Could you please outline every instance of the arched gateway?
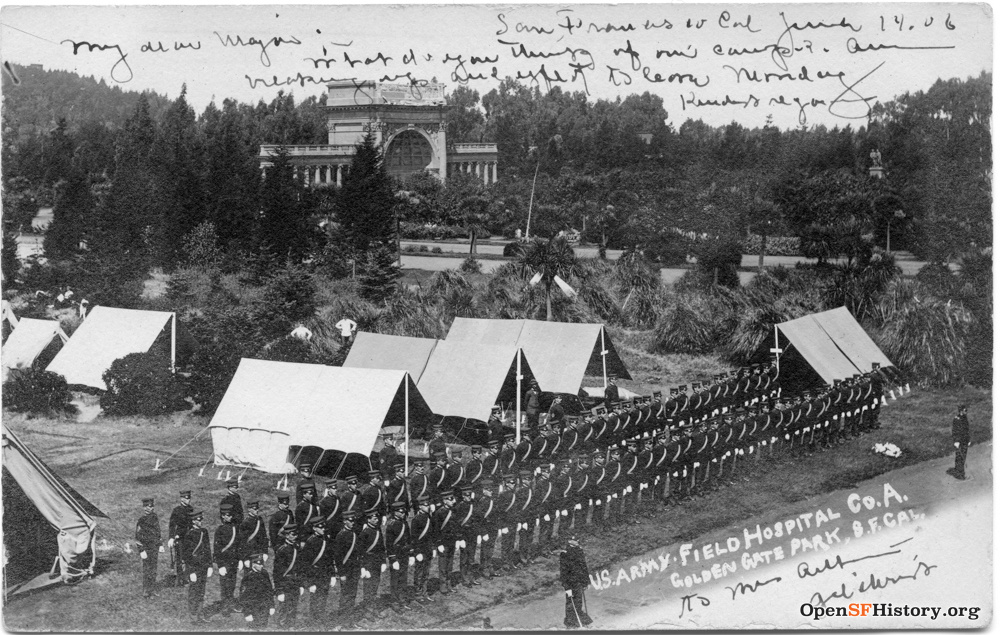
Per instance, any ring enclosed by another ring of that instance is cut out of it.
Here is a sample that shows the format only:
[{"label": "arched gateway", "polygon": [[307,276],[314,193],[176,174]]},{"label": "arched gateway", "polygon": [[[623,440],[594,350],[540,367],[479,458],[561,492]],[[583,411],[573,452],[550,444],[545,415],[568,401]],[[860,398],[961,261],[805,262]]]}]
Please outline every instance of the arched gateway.
[{"label": "arched gateway", "polygon": [[[397,178],[419,172],[428,172],[443,180],[459,171],[471,174],[489,184],[498,181],[496,144],[448,144],[446,137],[446,106],[443,83],[423,86],[369,82],[347,81],[328,84],[327,105],[328,145],[285,146],[298,176],[309,186],[339,186],[354,154],[355,147],[370,130],[374,133],[376,143],[382,149],[388,172]],[[268,167],[279,145],[262,145],[259,157],[262,170]]]}]

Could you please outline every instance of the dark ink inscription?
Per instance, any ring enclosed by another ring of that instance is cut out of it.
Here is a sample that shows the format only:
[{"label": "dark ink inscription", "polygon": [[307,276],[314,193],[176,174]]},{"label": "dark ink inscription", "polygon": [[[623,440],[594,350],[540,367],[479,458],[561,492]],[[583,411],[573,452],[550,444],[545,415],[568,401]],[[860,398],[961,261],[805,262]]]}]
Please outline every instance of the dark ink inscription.
[{"label": "dark ink inscription", "polygon": [[797,570],[799,578],[813,577],[830,570],[838,569],[842,569],[847,565],[863,561],[900,553],[902,550],[895,550],[876,554],[867,555],[859,558],[848,560],[843,560],[839,554],[832,563],[829,559],[825,559],[822,565],[816,569],[811,569],[807,562],[802,562],[798,565]]},{"label": "dark ink inscription", "polygon": [[681,598],[681,612],[678,618],[682,618],[686,612],[690,612],[694,610],[694,606],[692,602],[693,599],[699,599],[701,607],[708,607],[711,603],[708,598],[695,594],[691,595],[683,596]]},{"label": "dark ink inscription", "polygon": [[269,39],[261,40],[254,37],[249,37],[245,41],[241,35],[232,36],[228,34],[224,37],[216,31],[212,31],[216,36],[224,47],[251,47],[255,46],[260,48],[260,60],[263,66],[268,67],[272,64],[267,50],[272,45],[276,47],[285,44],[301,45],[303,43],[294,36],[288,39],[276,36]]},{"label": "dark ink inscription", "polygon": [[[776,42],[775,48],[772,52],[771,59],[781,70],[788,70],[785,59],[792,56],[794,49],[794,40],[793,31],[839,28],[847,28],[856,33],[861,30],[861,27],[856,27],[844,18],[838,23],[828,23],[821,21],[815,23],[806,21],[803,25],[796,22],[789,24],[784,12],[779,12],[786,27]],[[785,42],[787,37],[787,45]]]},{"label": "dark ink inscription", "polygon": [[[127,61],[127,56],[117,44],[93,44],[86,41],[77,42],[72,40],[67,39],[60,42],[60,44],[70,43],[73,48],[73,54],[77,55],[80,48],[86,47],[90,53],[96,50],[102,51],[115,50],[119,54],[119,58],[111,68],[110,75],[113,80],[119,83],[126,83],[132,80],[134,76],[130,67]],[[115,73],[128,72],[127,78],[118,78]],[[123,70],[116,70],[121,65],[125,66]]]},{"label": "dark ink inscription", "polygon": [[735,587],[725,587],[732,592],[732,599],[735,599],[737,593],[744,595],[747,593],[754,593],[756,590],[773,582],[777,582],[781,581],[782,577],[775,577],[764,581],[756,580],[752,585],[748,585],[741,582],[737,583]]},{"label": "dark ink inscription", "polygon": [[852,37],[847,40],[846,45],[848,52],[852,54],[890,49],[905,50],[928,50],[953,49],[957,46],[910,46],[879,44],[875,44],[861,45],[855,37]]}]

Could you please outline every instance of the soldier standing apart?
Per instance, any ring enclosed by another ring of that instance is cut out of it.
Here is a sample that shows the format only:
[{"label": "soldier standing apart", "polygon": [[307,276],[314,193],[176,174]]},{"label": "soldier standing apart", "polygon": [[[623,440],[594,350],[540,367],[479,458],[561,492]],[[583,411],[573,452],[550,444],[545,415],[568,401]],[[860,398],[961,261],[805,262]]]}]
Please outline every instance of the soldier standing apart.
[{"label": "soldier standing apart", "polygon": [[589,578],[585,555],[574,535],[568,537],[566,549],[560,556],[560,580],[565,590],[566,597],[564,625],[570,628],[576,628],[589,625],[593,621],[587,613],[585,605],[585,591],[589,582]]},{"label": "soldier standing apart", "polygon": [[190,527],[189,515],[192,510],[191,505],[191,490],[180,491],[180,503],[172,511],[168,523],[168,547],[172,553],[175,578],[175,586],[183,586],[188,583],[188,579],[184,574],[184,569],[182,553],[182,542]]},{"label": "soldier standing apart", "polygon": [[616,381],[618,377],[614,374],[608,374],[608,384],[605,389],[604,402],[604,407],[610,411],[616,402],[620,401],[620,396]]},{"label": "soldier standing apart", "polygon": [[525,396],[526,409],[525,420],[529,434],[533,434],[537,428],[539,421],[541,394],[538,383],[535,379],[531,379],[529,383],[529,388]]},{"label": "soldier standing apart", "polygon": [[970,436],[969,423],[967,417],[967,405],[963,404],[959,406],[958,413],[953,419],[952,426],[952,436],[954,445],[956,449],[955,458],[955,467],[946,471],[958,480],[966,480],[965,469],[965,465],[968,448],[970,444]]},{"label": "soldier standing apart", "polygon": [[207,623],[209,620],[203,616],[201,611],[204,600],[207,579],[211,574],[211,565],[212,561],[211,542],[208,530],[202,527],[203,512],[192,510],[189,515],[190,528],[184,536],[181,545],[181,551],[185,569],[185,573],[189,581],[188,598],[189,615],[195,624]]},{"label": "soldier standing apart", "polygon": [[281,630],[286,630],[293,625],[296,619],[301,587],[299,579],[299,574],[303,567],[301,561],[298,540],[298,528],[291,524],[282,533],[283,544],[276,550],[273,569],[275,590],[277,602],[276,615],[276,622]]},{"label": "soldier standing apart", "polygon": [[269,617],[274,611],[273,587],[270,576],[264,568],[263,554],[255,554],[250,557],[250,567],[244,575],[240,585],[239,605],[250,628],[254,630],[261,630],[267,627]]},{"label": "soldier standing apart", "polygon": [[227,614],[235,608],[234,596],[239,559],[238,528],[234,521],[234,510],[231,504],[223,502],[220,506],[220,513],[222,524],[216,529],[214,537],[214,560],[220,576],[220,612]]},{"label": "soldier standing apart", "polygon": [[379,467],[382,475],[385,480],[390,480],[394,474],[394,469],[398,453],[393,443],[393,438],[392,434],[385,434],[383,438],[384,442],[384,446],[379,450]]},{"label": "soldier standing apart", "polygon": [[438,453],[447,455],[447,443],[444,437],[443,426],[439,423],[432,425],[432,430],[433,436],[428,445],[428,455],[431,457],[435,457]]},{"label": "soldier standing apart", "polygon": [[154,510],[154,498],[146,498],[142,500],[143,514],[137,522],[135,536],[137,542],[143,570],[142,579],[144,597],[148,598],[156,596],[156,582],[158,555],[163,549],[158,518]]}]

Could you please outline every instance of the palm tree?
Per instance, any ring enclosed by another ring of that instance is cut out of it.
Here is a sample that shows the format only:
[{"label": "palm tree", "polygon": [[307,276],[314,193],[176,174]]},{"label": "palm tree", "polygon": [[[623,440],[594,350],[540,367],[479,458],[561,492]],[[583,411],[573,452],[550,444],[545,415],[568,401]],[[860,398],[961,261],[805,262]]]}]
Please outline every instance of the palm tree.
[{"label": "palm tree", "polygon": [[558,276],[561,280],[570,277],[574,269],[576,262],[575,253],[564,237],[557,236],[548,240],[536,239],[523,248],[519,256],[518,263],[522,271],[531,269],[544,285],[546,302],[546,321],[552,321],[552,287]]}]

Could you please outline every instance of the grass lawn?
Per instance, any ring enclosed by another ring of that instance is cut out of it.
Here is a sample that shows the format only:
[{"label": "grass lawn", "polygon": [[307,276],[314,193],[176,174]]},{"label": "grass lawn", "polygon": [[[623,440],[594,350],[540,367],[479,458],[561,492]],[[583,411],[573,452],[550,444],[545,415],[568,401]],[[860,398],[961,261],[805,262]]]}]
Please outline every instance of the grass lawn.
[{"label": "grass lawn", "polygon": [[[74,587],[57,587],[8,602],[3,613],[6,626],[10,630],[103,631],[189,630],[184,589],[165,589],[157,599],[142,600],[138,555],[125,553],[124,543],[132,540],[141,497],[155,496],[163,530],[179,489],[194,489],[194,506],[206,510],[207,525],[213,532],[218,523],[217,506],[225,491],[217,469],[210,466],[211,445],[206,418],[184,413],[156,418],[100,418],[85,424],[69,419],[35,418],[4,412],[4,419],[47,463],[111,518],[98,523],[98,575]],[[950,453],[950,421],[959,402],[970,402],[970,420],[975,444],[991,438],[991,403],[988,391],[968,389],[915,391],[882,409],[882,429],[812,456],[797,447],[746,465],[729,486],[673,507],[650,506],[655,516],[617,531],[614,541],[591,533],[582,538],[592,568],[598,569],[632,555],[733,524],[765,510],[839,488],[902,466]],[[434,628],[501,601],[507,601],[557,583],[559,563],[553,558],[471,589],[464,589],[427,607],[398,614],[388,609],[360,626],[379,630]],[[623,385],[644,392],[719,372],[725,367],[707,357],[661,357],[642,354],[642,333],[620,333],[615,340],[637,380]],[[277,477],[249,471],[243,476],[243,499],[260,498],[266,515],[274,511]],[[887,459],[868,451],[875,442],[893,442],[903,449],[902,459]],[[244,626],[239,617],[219,617],[196,630],[230,630]],[[218,599],[218,582],[210,580],[207,600]],[[169,558],[165,553],[160,562],[161,576],[167,573]],[[153,472],[156,459],[167,460],[160,472]],[[331,595],[331,608],[339,597],[336,588]]]}]

